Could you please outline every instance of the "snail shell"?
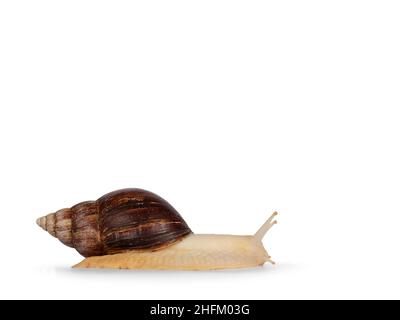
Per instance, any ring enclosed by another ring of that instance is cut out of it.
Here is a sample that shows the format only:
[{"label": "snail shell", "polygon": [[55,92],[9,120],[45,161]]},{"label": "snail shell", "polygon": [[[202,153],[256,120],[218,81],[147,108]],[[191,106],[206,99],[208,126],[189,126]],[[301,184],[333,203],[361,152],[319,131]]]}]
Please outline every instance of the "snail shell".
[{"label": "snail shell", "polygon": [[158,250],[169,246],[181,240],[192,232],[178,212],[166,201],[154,193],[145,190],[134,188],[118,190],[107,194],[95,201],[81,202],[70,208],[66,208],[37,219],[37,224],[66,245],[75,248],[83,257],[97,256],[120,253],[130,250]]}]

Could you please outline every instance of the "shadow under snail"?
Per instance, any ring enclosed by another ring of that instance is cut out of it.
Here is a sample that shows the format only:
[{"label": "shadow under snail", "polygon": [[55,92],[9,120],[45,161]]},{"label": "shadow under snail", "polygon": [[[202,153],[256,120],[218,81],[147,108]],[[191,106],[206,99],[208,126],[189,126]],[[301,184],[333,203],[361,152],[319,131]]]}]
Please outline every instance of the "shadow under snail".
[{"label": "shadow under snail", "polygon": [[254,235],[230,235],[194,234],[180,215],[170,204],[156,194],[140,189],[122,189],[107,194],[95,201],[82,202],[70,208],[66,208],[37,219],[37,224],[67,246],[75,248],[85,259],[73,267],[80,268],[156,269],[204,270],[217,269],[244,268],[260,266],[267,262],[274,263],[262,244],[262,239],[268,230],[276,223],[274,219],[276,212],[268,219]]}]

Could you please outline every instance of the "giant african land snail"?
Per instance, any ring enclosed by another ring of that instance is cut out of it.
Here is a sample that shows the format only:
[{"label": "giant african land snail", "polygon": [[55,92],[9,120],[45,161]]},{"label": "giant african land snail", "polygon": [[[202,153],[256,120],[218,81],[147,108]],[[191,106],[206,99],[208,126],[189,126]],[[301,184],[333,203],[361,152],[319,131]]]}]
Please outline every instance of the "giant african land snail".
[{"label": "giant african land snail", "polygon": [[122,189],[107,194],[95,201],[87,201],[37,219],[38,225],[60,240],[64,244],[74,248],[86,258],[74,267],[81,268],[165,269],[198,270],[253,267],[262,265],[266,262],[273,262],[262,244],[262,239],[271,226],[277,222],[273,219],[277,213],[273,214],[254,235],[243,236],[231,235],[194,234],[180,215],[170,204],[156,194],[140,189]]}]

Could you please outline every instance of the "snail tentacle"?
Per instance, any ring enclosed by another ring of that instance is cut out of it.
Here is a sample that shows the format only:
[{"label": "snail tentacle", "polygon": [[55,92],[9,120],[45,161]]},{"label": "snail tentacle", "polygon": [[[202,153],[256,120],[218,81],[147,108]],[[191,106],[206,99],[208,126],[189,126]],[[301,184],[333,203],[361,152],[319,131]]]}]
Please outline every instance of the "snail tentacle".
[{"label": "snail tentacle", "polygon": [[278,213],[275,211],[259,229],[254,235],[254,236],[256,239],[261,241],[265,235],[272,226],[278,222],[275,220],[273,220],[274,218]]}]

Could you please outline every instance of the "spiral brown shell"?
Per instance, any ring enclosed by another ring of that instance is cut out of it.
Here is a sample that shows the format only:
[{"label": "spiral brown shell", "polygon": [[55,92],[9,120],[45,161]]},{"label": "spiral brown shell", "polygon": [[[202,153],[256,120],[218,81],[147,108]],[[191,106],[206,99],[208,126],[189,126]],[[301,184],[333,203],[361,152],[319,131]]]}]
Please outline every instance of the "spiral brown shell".
[{"label": "spiral brown shell", "polygon": [[173,244],[192,232],[178,212],[166,201],[157,195],[148,191],[140,189],[122,189],[107,194],[95,201],[82,202],[70,208],[64,209],[37,219],[37,224],[66,245],[74,248],[85,257],[118,253],[130,250],[157,250]]}]

